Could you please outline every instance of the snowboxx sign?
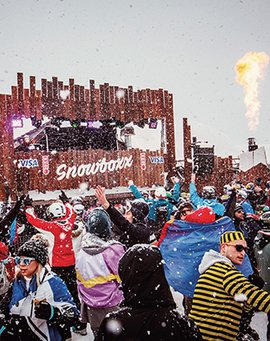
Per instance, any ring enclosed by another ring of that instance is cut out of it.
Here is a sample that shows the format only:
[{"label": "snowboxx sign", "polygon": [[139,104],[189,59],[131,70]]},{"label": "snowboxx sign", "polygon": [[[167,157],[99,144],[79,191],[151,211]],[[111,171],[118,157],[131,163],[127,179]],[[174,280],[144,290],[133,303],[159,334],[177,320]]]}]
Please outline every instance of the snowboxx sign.
[{"label": "snowboxx sign", "polygon": [[56,172],[57,176],[57,180],[69,179],[71,176],[72,178],[79,177],[93,175],[97,173],[101,173],[118,171],[125,168],[131,168],[133,161],[133,156],[133,155],[120,157],[115,160],[111,160],[107,161],[105,157],[97,162],[86,164],[82,164],[78,166],[72,166],[68,167],[66,164],[62,164],[57,167]]}]

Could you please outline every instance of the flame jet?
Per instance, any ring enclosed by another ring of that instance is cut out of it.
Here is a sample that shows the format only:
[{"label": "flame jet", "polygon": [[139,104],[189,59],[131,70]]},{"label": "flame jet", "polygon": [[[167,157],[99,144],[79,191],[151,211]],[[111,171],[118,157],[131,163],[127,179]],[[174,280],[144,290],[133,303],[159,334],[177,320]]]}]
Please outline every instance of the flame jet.
[{"label": "flame jet", "polygon": [[245,95],[244,101],[247,108],[246,116],[248,120],[248,127],[250,131],[255,131],[259,124],[259,114],[260,104],[258,98],[258,81],[263,79],[265,70],[268,64],[270,58],[266,53],[262,52],[249,52],[242,57],[237,63],[235,67],[236,79],[239,84],[243,86]]}]

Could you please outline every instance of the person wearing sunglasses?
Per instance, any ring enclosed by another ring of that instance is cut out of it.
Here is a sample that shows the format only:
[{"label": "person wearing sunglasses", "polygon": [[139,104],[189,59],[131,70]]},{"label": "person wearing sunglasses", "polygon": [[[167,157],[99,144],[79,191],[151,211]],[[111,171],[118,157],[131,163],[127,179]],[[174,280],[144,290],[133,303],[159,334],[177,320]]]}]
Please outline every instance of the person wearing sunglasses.
[{"label": "person wearing sunglasses", "polygon": [[212,250],[205,253],[199,267],[200,276],[196,285],[193,299],[192,308],[189,316],[194,319],[199,328],[204,340],[238,340],[238,334],[243,313],[253,307],[260,311],[270,312],[270,294],[251,283],[252,277],[248,279],[237,270],[236,266],[241,265],[247,251],[247,244],[243,234],[238,231],[229,231],[222,234],[220,238],[220,253]]},{"label": "person wearing sunglasses", "polygon": [[5,318],[0,319],[0,340],[48,340],[57,341],[66,340],[69,336],[66,331],[72,327],[79,316],[79,312],[65,283],[56,274],[51,271],[50,267],[47,263],[48,257],[48,252],[47,245],[43,239],[38,238],[27,241],[19,249],[17,255],[14,259],[19,270],[17,275],[14,280],[12,285],[1,305],[1,312],[5,312]]}]

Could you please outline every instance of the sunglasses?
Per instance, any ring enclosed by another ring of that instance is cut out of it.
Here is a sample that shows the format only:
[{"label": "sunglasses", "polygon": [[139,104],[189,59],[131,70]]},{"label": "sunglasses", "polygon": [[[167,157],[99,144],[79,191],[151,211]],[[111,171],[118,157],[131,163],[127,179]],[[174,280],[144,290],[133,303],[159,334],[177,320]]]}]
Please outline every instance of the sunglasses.
[{"label": "sunglasses", "polygon": [[187,212],[192,212],[189,210],[184,210],[180,212],[180,214],[185,216],[189,213]]},{"label": "sunglasses", "polygon": [[35,261],[35,258],[29,257],[21,257],[17,256],[13,259],[15,259],[15,263],[18,265],[22,265],[21,264],[26,266],[30,265],[30,264],[34,259]]},{"label": "sunglasses", "polygon": [[244,247],[243,245],[239,244],[232,244],[228,243],[225,245],[233,246],[235,247],[237,252],[242,252],[244,250],[246,253],[248,249],[248,247]]}]

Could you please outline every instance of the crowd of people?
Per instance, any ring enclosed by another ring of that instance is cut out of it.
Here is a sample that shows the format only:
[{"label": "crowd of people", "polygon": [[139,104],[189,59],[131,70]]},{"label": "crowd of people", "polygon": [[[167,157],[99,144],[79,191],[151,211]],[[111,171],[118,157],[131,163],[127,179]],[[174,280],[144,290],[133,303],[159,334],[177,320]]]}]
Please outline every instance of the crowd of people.
[{"label": "crowd of people", "polygon": [[[96,340],[260,340],[257,332],[249,326],[255,311],[263,311],[270,316],[270,272],[269,268],[270,250],[270,180],[265,183],[259,178],[245,184],[237,181],[224,185],[224,193],[219,193],[210,184],[197,193],[195,172],[191,177],[188,193],[181,193],[181,183],[177,177],[172,178],[173,187],[169,189],[159,186],[152,192],[141,191],[130,179],[127,185],[135,198],[119,202],[110,202],[106,196],[106,189],[100,186],[95,188],[95,202],[89,205],[83,196],[68,198],[64,191],[60,191],[59,199],[44,207],[37,206],[28,195],[23,195],[13,204],[0,202],[0,340],[72,340],[72,332],[87,336],[89,325]],[[184,295],[183,305],[185,314],[180,314],[176,291]],[[270,326],[267,335],[270,341]]]}]

